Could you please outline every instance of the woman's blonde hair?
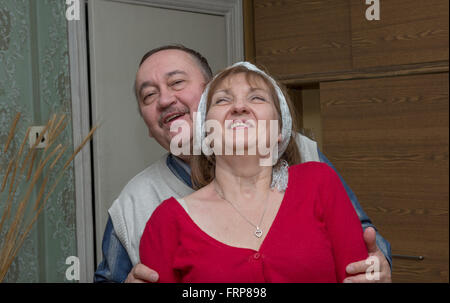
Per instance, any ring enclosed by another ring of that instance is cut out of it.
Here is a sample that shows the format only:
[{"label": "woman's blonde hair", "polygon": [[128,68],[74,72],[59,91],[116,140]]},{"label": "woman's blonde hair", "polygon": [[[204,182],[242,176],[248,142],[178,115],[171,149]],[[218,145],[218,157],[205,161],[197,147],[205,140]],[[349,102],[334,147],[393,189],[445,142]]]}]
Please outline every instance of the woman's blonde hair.
[{"label": "woman's blonde hair", "polygon": [[[212,81],[207,96],[206,113],[208,113],[210,106],[212,97],[218,87],[226,80],[231,78],[232,76],[243,73],[245,74],[247,83],[252,87],[255,87],[255,83],[259,80],[261,80],[269,87],[271,96],[277,111],[279,123],[281,127],[281,113],[279,101],[274,87],[268,79],[259,73],[248,69],[243,66],[239,65],[220,72]],[[215,159],[214,154],[208,157],[203,154],[199,155],[193,155],[190,161],[191,171],[191,178],[194,189],[199,189],[212,182],[215,177]],[[292,117],[292,128],[291,137],[285,151],[275,165],[278,165],[281,160],[286,160],[290,166],[300,163],[301,159],[295,137],[298,131],[297,127],[298,122],[293,105],[284,87],[278,83],[277,83],[284,95]]]}]

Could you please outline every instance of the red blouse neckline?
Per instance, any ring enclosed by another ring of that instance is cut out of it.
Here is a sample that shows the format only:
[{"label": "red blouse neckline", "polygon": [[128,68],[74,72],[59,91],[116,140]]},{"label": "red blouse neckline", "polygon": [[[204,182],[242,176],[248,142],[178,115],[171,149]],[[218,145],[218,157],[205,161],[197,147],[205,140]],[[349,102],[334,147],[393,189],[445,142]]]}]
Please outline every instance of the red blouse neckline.
[{"label": "red blouse neckline", "polygon": [[209,234],[200,227],[190,216],[177,200],[173,197],[168,199],[175,203],[179,214],[207,241],[220,246],[230,249],[236,250],[249,251],[254,253],[261,252],[265,245],[267,245],[266,242],[270,240],[270,237],[274,226],[278,225],[279,218],[286,207],[287,202],[286,201],[288,197],[289,192],[289,186],[291,182],[291,174],[289,168],[289,176],[288,185],[285,191],[285,193],[279,207],[276,215],[270,226],[266,236],[257,250],[251,248],[241,247],[230,245],[218,240]]}]

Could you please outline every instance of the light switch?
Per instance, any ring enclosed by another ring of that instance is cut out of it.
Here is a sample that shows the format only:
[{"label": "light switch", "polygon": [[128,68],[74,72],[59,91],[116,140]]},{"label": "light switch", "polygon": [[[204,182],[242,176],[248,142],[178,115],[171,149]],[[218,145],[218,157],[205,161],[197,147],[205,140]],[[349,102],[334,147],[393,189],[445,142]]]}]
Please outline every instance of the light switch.
[{"label": "light switch", "polygon": [[[34,145],[36,141],[39,137],[41,133],[45,128],[45,126],[32,126],[30,130],[29,137],[29,144],[30,148]],[[44,148],[47,146],[48,134],[49,133],[45,132],[44,135],[39,143],[36,147],[37,148]]]}]

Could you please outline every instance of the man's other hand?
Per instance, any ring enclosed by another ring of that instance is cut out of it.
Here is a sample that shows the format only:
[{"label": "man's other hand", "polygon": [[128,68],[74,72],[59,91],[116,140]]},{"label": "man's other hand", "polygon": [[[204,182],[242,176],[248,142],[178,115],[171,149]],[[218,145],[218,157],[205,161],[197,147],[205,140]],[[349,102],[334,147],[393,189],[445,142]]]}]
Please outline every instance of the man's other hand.
[{"label": "man's other hand", "polygon": [[144,283],[148,282],[153,283],[157,282],[159,278],[159,276],[157,272],[140,263],[133,267],[131,271],[128,275],[125,281],[125,283]]},{"label": "man's other hand", "polygon": [[[368,251],[368,259],[352,263],[347,266],[346,269],[346,273],[353,276],[347,278],[342,282],[347,283],[371,283],[378,282],[387,283],[391,282],[391,271],[390,266],[384,255],[381,251],[376,244],[376,232],[372,227],[368,227],[364,232],[364,240],[366,244]],[[374,273],[366,270],[371,266],[376,269],[378,268],[379,272]],[[378,262],[377,266],[373,266],[373,262],[374,256]]]}]

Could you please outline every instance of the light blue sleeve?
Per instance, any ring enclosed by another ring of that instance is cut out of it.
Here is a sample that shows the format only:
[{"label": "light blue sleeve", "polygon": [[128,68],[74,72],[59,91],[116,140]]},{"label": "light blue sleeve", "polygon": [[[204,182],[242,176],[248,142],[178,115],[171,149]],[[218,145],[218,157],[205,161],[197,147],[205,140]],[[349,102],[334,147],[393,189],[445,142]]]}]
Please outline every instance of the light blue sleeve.
[{"label": "light blue sleeve", "polygon": [[102,243],[102,247],[103,259],[99,265],[94,275],[94,283],[123,283],[132,269],[132,264],[127,252],[116,235],[114,229],[111,218],[109,217],[105,230]]}]

